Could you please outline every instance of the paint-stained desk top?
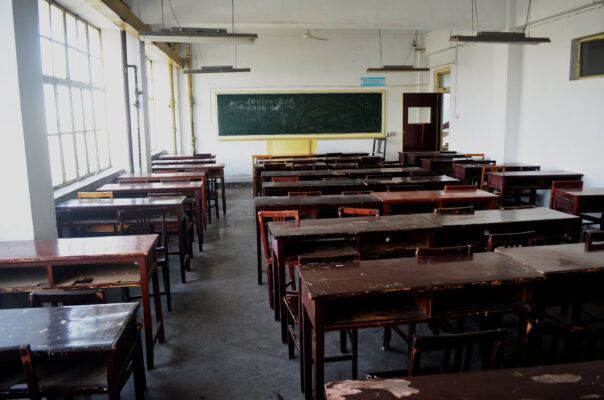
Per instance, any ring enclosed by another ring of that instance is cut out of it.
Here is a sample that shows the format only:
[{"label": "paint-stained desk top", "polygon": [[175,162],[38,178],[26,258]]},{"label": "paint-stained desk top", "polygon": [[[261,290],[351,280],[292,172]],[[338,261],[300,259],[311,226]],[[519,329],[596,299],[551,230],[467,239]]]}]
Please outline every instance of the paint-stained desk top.
[{"label": "paint-stained desk top", "polygon": [[149,207],[170,207],[182,205],[187,198],[184,196],[174,196],[176,197],[154,198],[125,198],[103,199],[70,199],[55,206],[56,210],[61,211],[93,210],[100,209],[119,209],[119,210],[132,208]]},{"label": "paint-stained desk top", "polygon": [[439,190],[421,190],[417,191],[389,192],[375,192],[371,194],[382,202],[393,203],[399,203],[432,202],[437,202],[441,200],[452,200],[457,199],[461,200],[468,199],[484,199],[489,200],[498,198],[498,195],[481,190],[469,190],[459,191],[455,190],[451,191]]},{"label": "paint-stained desk top", "polygon": [[594,399],[604,397],[604,385],[601,378],[604,370],[604,360],[580,363],[506,369],[449,374],[440,374],[380,380],[331,382],[325,385],[328,400],[366,400],[375,399],[388,400],[413,399],[420,400],[424,399],[479,400],[487,399],[496,400],[521,399],[547,400],[552,399]]},{"label": "paint-stained desk top", "polygon": [[204,186],[202,182],[193,181],[191,182],[167,182],[161,183],[157,182],[137,183],[128,183],[106,184],[97,189],[97,191],[128,192],[143,192],[151,190],[152,191],[188,190],[193,189],[200,189]]},{"label": "paint-stained desk top", "polygon": [[458,179],[443,175],[427,175],[425,176],[394,177],[391,179],[374,178],[368,179],[361,179],[362,182],[369,187],[379,185],[413,185],[432,184],[455,185],[461,183]]},{"label": "paint-stained desk top", "polygon": [[547,208],[539,207],[536,208],[504,210],[499,209],[493,210],[477,210],[474,214],[462,215],[432,214],[428,217],[443,227],[452,226],[464,226],[481,225],[504,224],[509,224],[525,222],[562,221],[576,221],[580,224],[580,218],[575,216]]},{"label": "paint-stained desk top", "polygon": [[117,347],[117,342],[130,319],[134,318],[139,307],[139,303],[120,303],[118,304],[107,304],[61,307],[40,307],[20,309],[8,309],[0,310],[0,347],[8,347],[29,344],[34,353],[82,352],[111,351]]},{"label": "paint-stained desk top", "polygon": [[320,208],[329,207],[350,206],[354,205],[359,206],[378,208],[380,207],[380,201],[368,193],[361,195],[330,195],[303,197],[299,196],[294,197],[280,196],[265,196],[253,198],[256,209],[268,209],[278,207],[291,207],[295,209],[301,207],[313,207]]},{"label": "paint-stained desk top", "polygon": [[130,180],[139,181],[145,180],[148,181],[159,180],[190,179],[202,179],[207,175],[205,170],[199,170],[194,172],[184,172],[162,173],[126,173],[118,176],[118,181],[121,182],[132,181]]},{"label": "paint-stained desk top", "polygon": [[355,263],[330,264],[314,267],[308,266],[300,270],[301,281],[311,299],[316,300],[334,299],[359,295],[400,292],[407,293],[462,288],[472,286],[486,286],[508,284],[518,284],[544,280],[544,275],[509,258],[493,253],[477,253],[470,257],[434,257],[428,262],[411,258],[365,260]]},{"label": "paint-stained desk top", "polygon": [[537,171],[517,171],[495,172],[490,173],[490,175],[495,176],[502,176],[506,179],[514,179],[537,178],[565,178],[580,179],[584,175],[579,173],[561,170],[539,170]]}]

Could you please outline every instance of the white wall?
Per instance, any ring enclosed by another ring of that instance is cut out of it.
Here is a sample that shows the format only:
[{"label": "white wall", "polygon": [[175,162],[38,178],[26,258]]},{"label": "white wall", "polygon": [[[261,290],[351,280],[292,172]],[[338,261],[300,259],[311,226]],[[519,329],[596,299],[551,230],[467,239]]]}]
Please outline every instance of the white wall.
[{"label": "white wall", "polygon": [[[238,45],[238,67],[251,67],[251,73],[214,74],[197,74],[193,76],[193,88],[195,104],[195,127],[198,152],[216,152],[219,161],[226,164],[225,172],[227,180],[251,180],[251,155],[266,153],[266,141],[218,141],[213,106],[213,95],[218,90],[244,90],[255,91],[317,89],[344,89],[359,90],[361,76],[386,76],[386,107],[385,128],[387,132],[394,131],[396,135],[388,138],[388,159],[396,159],[401,148],[402,112],[402,93],[428,90],[429,73],[414,73],[366,74],[366,68],[380,66],[378,32],[371,30],[357,30],[321,31],[316,35],[328,38],[326,42],[295,37],[279,37],[301,32],[297,31],[258,31],[259,37],[254,46]],[[415,32],[395,31],[382,31],[383,64],[402,64],[409,51]],[[223,45],[194,46],[193,68],[203,65],[235,65],[234,45]],[[371,151],[372,139],[362,140],[344,140],[318,141],[318,151]],[[180,117],[184,153],[190,153],[190,139],[187,85],[186,77],[180,77]],[[416,52],[411,51],[407,64],[413,64]]]},{"label": "white wall", "polygon": [[[604,154],[604,78],[569,81],[571,39],[601,32],[604,28],[604,7],[596,9],[554,18],[530,27],[530,36],[550,36],[552,43],[535,46],[523,46],[484,44],[466,44],[453,49],[448,41],[449,32],[432,32],[426,35],[427,52],[430,67],[438,70],[442,64],[452,65],[452,95],[450,141],[452,149],[466,152],[483,152],[499,161],[514,161],[539,164],[544,169],[564,169],[583,173],[586,186],[604,186],[604,172],[601,167]],[[542,1],[537,13],[541,18],[560,13],[560,2],[547,14],[547,3]],[[569,6],[574,8],[581,2],[573,1]],[[526,7],[520,1],[517,7]]]}]

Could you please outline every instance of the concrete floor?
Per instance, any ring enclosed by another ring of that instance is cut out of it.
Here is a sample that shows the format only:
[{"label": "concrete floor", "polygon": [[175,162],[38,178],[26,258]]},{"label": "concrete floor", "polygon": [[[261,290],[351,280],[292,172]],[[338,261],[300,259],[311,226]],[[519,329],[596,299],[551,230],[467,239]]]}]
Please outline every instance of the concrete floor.
[{"label": "concrete floor", "polygon": [[[299,359],[288,360],[287,345],[281,344],[279,327],[268,305],[266,284],[258,286],[256,276],[256,266],[254,210],[251,189],[227,189],[227,213],[207,226],[203,253],[195,254],[186,284],[180,284],[177,258],[172,256],[171,277],[173,296],[173,311],[164,315],[167,343],[155,345],[156,369],[147,372],[148,385],[147,399],[301,399],[299,376]],[[393,338],[393,351],[383,352],[380,348],[382,329],[360,331],[359,336],[359,377],[364,377],[364,372],[405,368],[406,348],[400,338]],[[340,362],[326,365],[326,381],[332,380],[351,379],[350,362]],[[328,338],[327,355],[339,352],[337,333]],[[122,392],[122,398],[132,398],[132,387],[129,383]]]}]

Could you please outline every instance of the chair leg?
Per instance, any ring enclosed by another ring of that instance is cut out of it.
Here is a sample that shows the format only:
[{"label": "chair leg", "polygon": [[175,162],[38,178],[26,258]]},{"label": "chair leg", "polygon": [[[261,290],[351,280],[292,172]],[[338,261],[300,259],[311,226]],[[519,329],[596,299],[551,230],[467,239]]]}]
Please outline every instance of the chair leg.
[{"label": "chair leg", "polygon": [[385,326],[384,331],[382,346],[382,350],[385,351],[389,351],[391,348],[390,342],[391,344],[392,328],[390,327],[386,327]]},{"label": "chair leg", "polygon": [[352,330],[350,333],[351,338],[352,358],[352,379],[354,380],[358,379],[358,330]]},{"label": "chair leg", "polygon": [[269,303],[270,309],[274,309],[273,298],[273,292],[272,271],[272,264],[268,263],[266,269],[267,273],[267,285],[268,291]]},{"label": "chair leg", "polygon": [[170,313],[172,310],[171,289],[170,280],[169,267],[169,263],[165,263],[162,267],[164,286],[164,290],[166,295],[167,303],[167,309]]}]

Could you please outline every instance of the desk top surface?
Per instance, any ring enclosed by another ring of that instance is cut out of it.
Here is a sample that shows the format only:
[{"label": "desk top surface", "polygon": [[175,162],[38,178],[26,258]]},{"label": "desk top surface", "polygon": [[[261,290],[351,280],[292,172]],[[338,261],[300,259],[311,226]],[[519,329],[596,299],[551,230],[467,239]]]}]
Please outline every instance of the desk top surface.
[{"label": "desk top surface", "polygon": [[495,400],[522,399],[547,400],[552,399],[594,399],[604,397],[604,386],[601,382],[602,371],[604,371],[604,361],[594,361],[581,363],[504,369],[461,373],[457,374],[440,374],[380,380],[331,382],[326,384],[327,400],[368,400],[372,399],[391,400],[403,399],[418,400],[427,399],[474,400],[490,399]]},{"label": "desk top surface", "polygon": [[160,165],[181,164],[216,164],[216,158],[190,158],[188,159],[171,159],[153,160],[151,165]]},{"label": "desk top surface", "polygon": [[576,197],[600,197],[604,196],[604,188],[583,188],[582,190],[576,189],[557,189],[557,192],[567,194]]},{"label": "desk top surface", "polygon": [[181,169],[194,170],[205,170],[220,169],[224,169],[225,165],[224,163],[208,164],[176,164],[173,163],[169,164],[153,165],[152,168],[154,170],[177,170]]},{"label": "desk top surface", "polygon": [[105,209],[137,207],[165,207],[182,205],[186,198],[185,196],[179,196],[177,197],[155,198],[125,198],[103,199],[70,199],[55,206],[56,210],[67,210],[90,209]]},{"label": "desk top surface", "polygon": [[381,206],[379,200],[369,194],[365,194],[361,195],[333,195],[311,196],[307,197],[299,196],[290,197],[284,196],[261,196],[253,198],[255,206],[260,208],[270,206],[289,206],[293,207],[306,206],[343,206],[357,204],[371,205],[377,207]]},{"label": "desk top surface", "polygon": [[[540,166],[532,164],[518,163],[510,163],[506,162],[501,164],[491,165],[492,166],[501,167],[505,166],[507,168],[539,168]],[[472,169],[478,169],[482,170],[483,167],[489,167],[489,165],[483,165],[474,163],[468,164],[457,164],[457,162],[454,166],[455,168]]]},{"label": "desk top surface", "polygon": [[325,180],[313,180],[293,181],[271,182],[267,182],[263,183],[263,189],[274,188],[290,188],[307,187],[311,188],[318,187],[316,188],[324,187],[355,186],[363,185],[361,181],[357,179],[353,179],[343,178],[345,179]]},{"label": "desk top surface", "polygon": [[393,177],[390,179],[381,178],[377,178],[365,179],[361,178],[361,181],[367,185],[380,184],[394,184],[392,185],[401,184],[410,184],[433,183],[440,183],[455,184],[460,183],[459,179],[450,177],[445,175],[419,175],[421,176],[399,177]]},{"label": "desk top surface", "polygon": [[384,202],[403,202],[426,201],[437,201],[443,199],[461,199],[459,200],[468,199],[492,199],[500,197],[496,194],[480,190],[465,190],[461,191],[455,190],[450,191],[438,190],[420,190],[418,191],[386,192],[375,192],[370,194]]},{"label": "desk top surface", "polygon": [[261,174],[262,177],[295,176],[332,175],[353,175],[382,174],[405,173],[428,173],[429,171],[419,167],[393,167],[391,168],[368,168],[348,169],[326,170],[317,170],[271,171],[263,171]]},{"label": "desk top surface", "polygon": [[568,244],[515,248],[499,248],[495,251],[535,270],[545,274],[558,274],[576,272],[583,272],[599,270],[604,270],[604,251],[586,251],[584,243]]},{"label": "desk top surface", "polygon": [[356,263],[326,264],[314,267],[308,266],[299,270],[301,280],[311,298],[316,299],[336,298],[377,293],[432,291],[461,288],[471,286],[486,286],[530,282],[544,279],[543,275],[509,258],[493,253],[478,253],[468,257],[460,256],[434,257],[427,260],[419,260],[412,258],[365,260]]},{"label": "desk top surface", "polygon": [[562,170],[541,170],[537,171],[517,171],[495,172],[488,173],[493,176],[503,176],[506,178],[528,178],[533,177],[537,178],[546,177],[575,177],[573,176],[582,177],[584,174]]},{"label": "desk top surface", "polygon": [[126,258],[144,256],[153,251],[158,235],[135,235],[80,238],[66,238],[47,240],[5,241],[0,242],[0,264],[16,264],[34,262],[54,261],[58,260],[65,261],[69,260],[80,261],[102,257],[122,257]]},{"label": "desk top surface", "polygon": [[580,217],[547,208],[538,207],[534,208],[511,210],[503,210],[499,209],[489,210],[476,210],[474,214],[466,215],[428,214],[429,218],[444,227],[449,226],[465,226],[478,225],[501,224],[548,221],[580,221]]},{"label": "desk top surface", "polygon": [[185,172],[163,173],[126,173],[119,176],[118,175],[118,179],[182,179],[188,179],[186,178],[195,179],[201,177],[205,177],[207,171],[203,170],[192,172]]},{"label": "desk top surface", "polygon": [[138,303],[120,303],[118,304],[107,304],[61,307],[42,307],[19,309],[6,309],[0,310],[0,347],[5,347],[29,344],[33,352],[50,353],[62,352],[101,351],[113,351],[129,319],[134,318],[139,305]]},{"label": "desk top surface", "polygon": [[186,182],[176,182],[162,183],[158,182],[138,183],[128,183],[106,184],[97,189],[96,191],[128,192],[135,191],[133,192],[139,191],[143,192],[149,190],[182,190],[199,189],[203,187],[203,183],[196,181],[190,181]]}]

